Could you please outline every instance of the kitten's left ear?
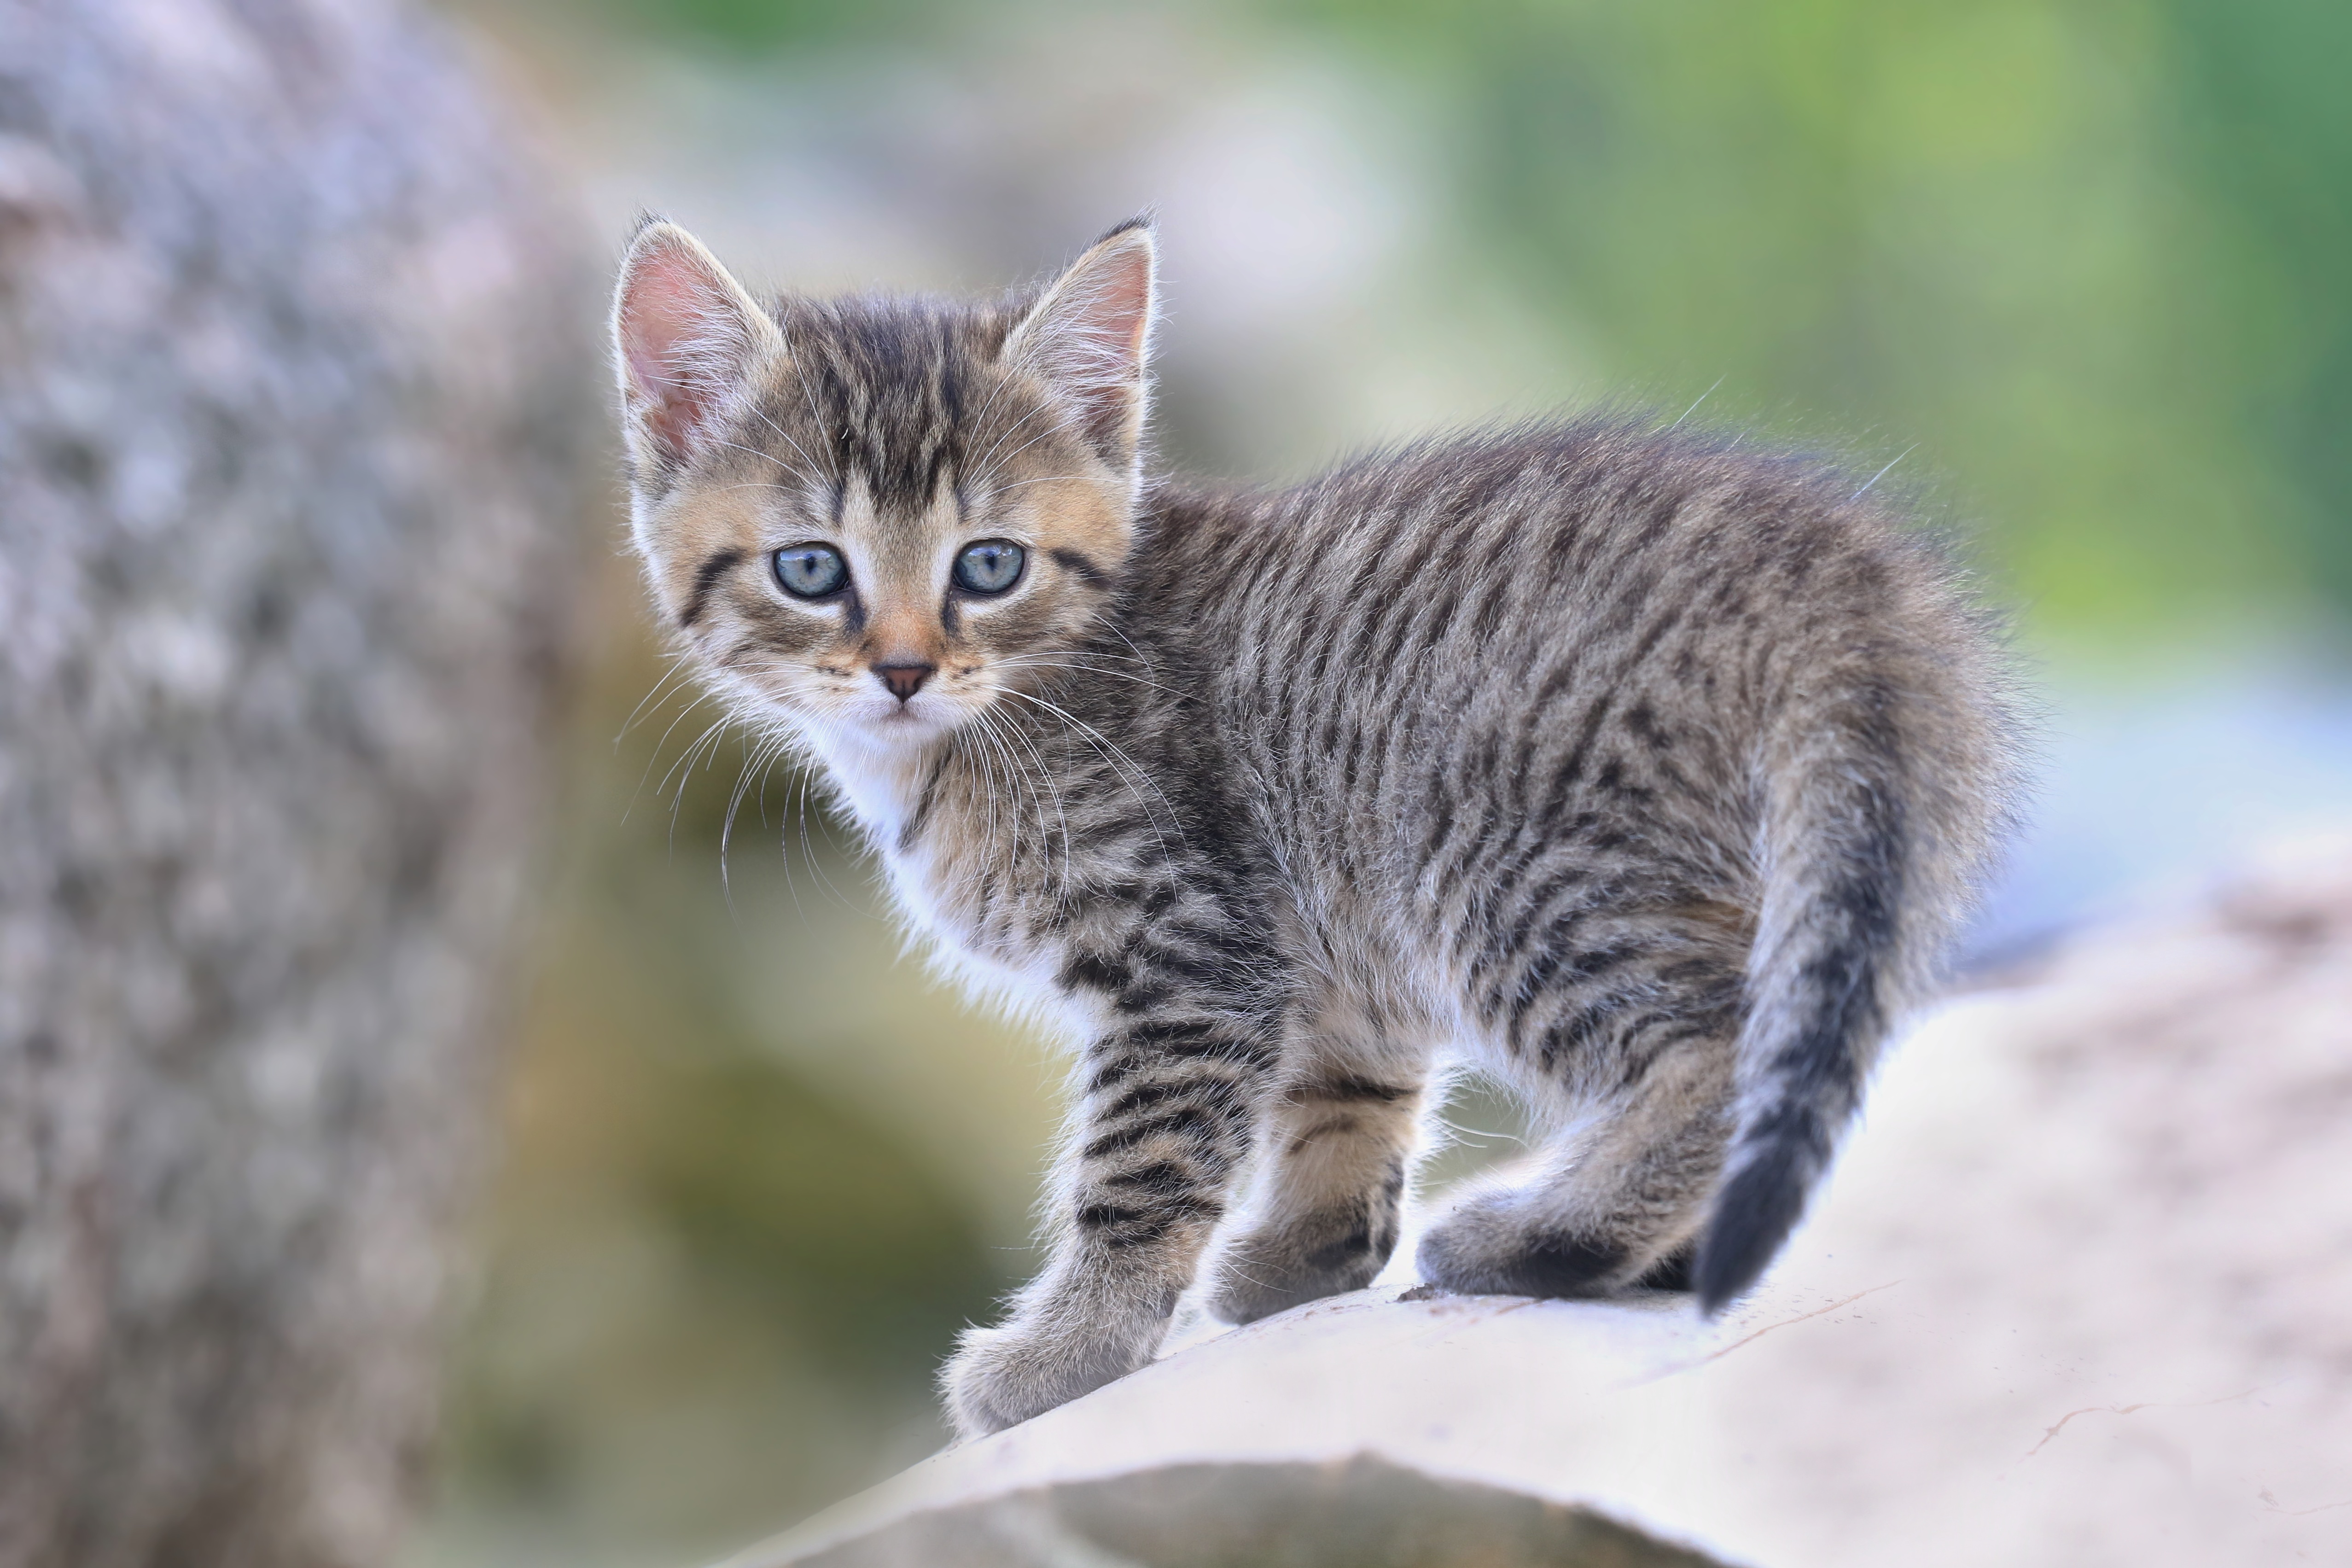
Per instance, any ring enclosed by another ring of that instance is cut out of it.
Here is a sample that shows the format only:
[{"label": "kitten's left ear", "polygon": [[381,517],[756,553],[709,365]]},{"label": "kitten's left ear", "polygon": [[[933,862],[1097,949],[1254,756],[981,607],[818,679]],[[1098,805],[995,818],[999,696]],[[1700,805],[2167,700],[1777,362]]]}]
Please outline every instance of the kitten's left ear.
[{"label": "kitten's left ear", "polygon": [[1149,220],[1139,217],[1114,229],[1095,244],[1055,282],[1008,335],[1003,359],[1042,376],[1075,405],[1083,431],[1118,470],[1131,470],[1137,459],[1147,400],[1146,374],[1156,291],[1156,246]]}]

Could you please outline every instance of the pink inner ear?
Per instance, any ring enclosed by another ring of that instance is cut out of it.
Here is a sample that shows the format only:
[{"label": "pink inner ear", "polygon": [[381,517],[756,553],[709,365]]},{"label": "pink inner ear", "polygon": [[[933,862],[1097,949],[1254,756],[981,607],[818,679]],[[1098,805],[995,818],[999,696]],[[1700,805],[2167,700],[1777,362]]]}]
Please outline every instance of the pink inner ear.
[{"label": "pink inner ear", "polygon": [[1099,320],[1102,335],[1119,345],[1130,370],[1139,369],[1151,300],[1150,257],[1139,248],[1129,248],[1114,258],[1106,268],[1108,274],[1092,305]]},{"label": "pink inner ear", "polygon": [[674,454],[682,454],[725,390],[715,362],[740,354],[742,333],[725,289],[690,254],[663,248],[643,258],[632,271],[619,314],[620,346],[632,385],[645,405],[644,416],[652,435]]},{"label": "pink inner ear", "polygon": [[1097,440],[1122,442],[1130,433],[1129,422],[1135,401],[1140,395],[1139,382],[1151,301],[1150,257],[1143,251],[1134,248],[1117,256],[1090,310],[1100,339],[1112,347],[1112,374],[1086,393],[1089,431]]}]

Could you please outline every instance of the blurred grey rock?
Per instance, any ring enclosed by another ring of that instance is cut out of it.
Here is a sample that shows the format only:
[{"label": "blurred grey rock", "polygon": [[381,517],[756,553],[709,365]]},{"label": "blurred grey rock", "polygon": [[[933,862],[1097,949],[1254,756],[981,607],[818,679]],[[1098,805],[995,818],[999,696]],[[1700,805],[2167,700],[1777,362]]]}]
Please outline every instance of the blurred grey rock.
[{"label": "blurred grey rock", "polygon": [[493,1086],[487,1047],[510,981],[514,921],[547,779],[550,718],[595,458],[597,278],[568,204],[433,24],[378,0],[0,0],[0,1564],[342,1567],[383,1561],[423,1477],[455,1209],[476,1168]]},{"label": "blurred grey rock", "polygon": [[[1044,1519],[1064,1531],[1125,1496],[1157,1525],[1077,1532],[1089,1558],[1049,1533],[1024,1556],[994,1544],[932,1563],[1111,1565],[1379,1561],[1298,1549],[1299,1529],[1254,1502],[1275,1471],[1371,1456],[1387,1466],[1486,1489],[1499,1532],[1536,1498],[1644,1536],[1758,1568],[2166,1568],[2352,1561],[2352,841],[2288,847],[2194,904],[2074,935],[2036,963],[1926,1018],[1890,1062],[1816,1212],[1757,1295],[1713,1325],[1665,1295],[1615,1304],[1429,1296],[1397,1280],[1202,1340],[1055,1412],[939,1456],[736,1561],[732,1568],[887,1568],[898,1543]],[[1202,1553],[1256,1520],[1267,1555]],[[1197,1467],[1181,1510],[1149,1500],[1178,1470]]]},{"label": "blurred grey rock", "polygon": [[1329,1464],[1183,1465],[1092,1481],[1073,1481],[909,1516],[854,1542],[791,1560],[799,1568],[1722,1568],[1714,1559],[1670,1546],[1585,1510],[1475,1483],[1443,1480],[1368,1457]]}]

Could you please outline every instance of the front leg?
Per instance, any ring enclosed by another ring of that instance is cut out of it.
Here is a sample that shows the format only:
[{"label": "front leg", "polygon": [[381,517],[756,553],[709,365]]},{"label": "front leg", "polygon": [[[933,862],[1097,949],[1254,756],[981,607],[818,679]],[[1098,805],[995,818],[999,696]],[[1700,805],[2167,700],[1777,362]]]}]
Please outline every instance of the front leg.
[{"label": "front leg", "polygon": [[1019,1296],[1005,1324],[967,1331],[943,1375],[948,1409],[961,1435],[973,1436],[999,1430],[1077,1397],[1148,1363],[1157,1352],[1178,1300],[1192,1282],[1204,1247],[1224,1210],[1275,1058],[1271,1031],[1232,1015],[1175,1002],[1129,1018],[1097,1039],[1082,1061],[1083,1087],[1076,1130],[1057,1165],[1045,1269]]}]

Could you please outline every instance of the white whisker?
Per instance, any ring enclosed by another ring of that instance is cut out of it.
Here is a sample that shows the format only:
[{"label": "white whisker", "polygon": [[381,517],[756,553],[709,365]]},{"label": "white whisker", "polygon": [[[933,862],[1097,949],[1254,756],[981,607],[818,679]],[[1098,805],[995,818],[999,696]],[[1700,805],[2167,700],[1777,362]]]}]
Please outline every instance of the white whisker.
[{"label": "white whisker", "polygon": [[664,672],[631,711],[612,742],[616,751],[649,705],[654,703],[673,682],[691,679],[694,670],[685,662],[686,655],[670,655],[671,668]]},{"label": "white whisker", "polygon": [[[1026,752],[1036,769],[1035,779],[1051,796],[1059,825],[1063,856],[1065,895],[1075,867],[1075,857],[1062,795],[1050,769],[1030,738],[1024,733],[1019,726],[1007,724],[1005,733]],[[1041,832],[1045,831],[1041,802],[1040,810]],[[1050,840],[1040,847],[1048,850],[1050,865]]]},{"label": "white whisker", "polygon": [[1076,671],[1094,676],[1122,680],[1164,693],[1180,700],[1185,700],[1185,695],[1161,684],[1125,671],[1103,668],[1076,661],[1075,658],[1043,655],[1021,656],[1017,655],[992,661],[997,668],[1039,668]]},{"label": "white whisker", "polygon": [[1677,428],[1691,416],[1723,383],[1728,377],[1727,372],[1699,395],[1668,428],[1669,432]]},{"label": "white whisker", "polygon": [[1039,441],[1067,428],[1068,420],[1066,416],[1056,410],[1057,419],[1055,424],[1034,436],[1003,458],[1003,462],[1009,463]]},{"label": "white whisker", "polygon": [[1079,479],[1086,476],[1073,474],[1062,474],[1037,477],[1013,481],[994,487],[990,493],[990,500],[994,500],[1013,489],[1038,483],[1057,482]]},{"label": "white whisker", "polygon": [[815,483],[814,475],[819,467],[814,458],[794,438],[762,410],[755,407],[751,411],[776,435],[787,443],[810,470],[809,482]]},{"label": "white whisker", "polygon": [[[694,700],[676,714],[656,741],[629,803],[625,808],[621,820],[625,823],[633,811],[636,800],[642,794],[646,778],[651,776],[652,768],[656,764],[671,735],[685,720],[704,703],[715,700],[715,694],[706,690],[697,694]],[[656,797],[662,793],[657,785]]]},{"label": "white whisker", "polygon": [[1165,795],[1141,767],[1094,727],[1063,708],[1034,694],[1004,686],[999,689],[1004,695],[1026,700],[1054,714],[1095,749],[1111,767],[1113,773],[1144,808],[1146,820],[1159,844],[1163,860],[1172,872],[1174,860],[1151,803],[1155,798],[1167,816],[1181,845],[1184,839],[1181,819]]},{"label": "white whisker", "polygon": [[664,777],[660,790],[667,791],[673,775],[678,779],[677,788],[670,793],[671,804],[669,832],[670,848],[675,850],[675,834],[687,785],[690,780],[698,756],[708,751],[713,752],[734,716],[731,711],[723,714],[698,736],[677,763]]},{"label": "white whisker", "polygon": [[772,464],[789,476],[805,484],[814,485],[819,482],[814,476],[806,473],[772,454],[732,441],[721,440],[715,444],[750,455]]},{"label": "white whisker", "polygon": [[1849,503],[1857,500],[1913,451],[1916,449],[1918,443],[1914,443],[1884,467],[1848,498]]}]

